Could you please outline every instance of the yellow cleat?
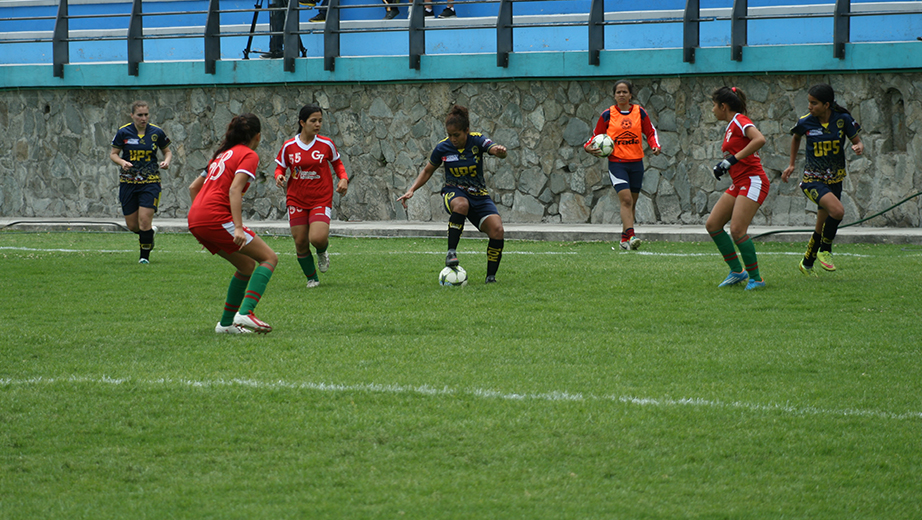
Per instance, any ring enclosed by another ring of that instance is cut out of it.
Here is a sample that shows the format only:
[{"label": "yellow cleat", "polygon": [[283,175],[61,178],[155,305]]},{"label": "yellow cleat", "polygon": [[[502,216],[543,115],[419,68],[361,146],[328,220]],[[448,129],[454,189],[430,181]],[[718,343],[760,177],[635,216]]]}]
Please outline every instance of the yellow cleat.
[{"label": "yellow cleat", "polygon": [[820,265],[824,270],[829,271],[835,271],[836,269],[835,265],[832,263],[831,252],[825,251],[819,251],[817,254],[817,259]]}]

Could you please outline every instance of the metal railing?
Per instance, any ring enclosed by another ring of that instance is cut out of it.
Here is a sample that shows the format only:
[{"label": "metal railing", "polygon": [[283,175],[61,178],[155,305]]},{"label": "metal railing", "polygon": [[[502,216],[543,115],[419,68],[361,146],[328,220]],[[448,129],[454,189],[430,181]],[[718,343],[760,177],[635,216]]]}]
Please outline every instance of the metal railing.
[{"label": "metal railing", "polygon": [[[700,48],[700,24],[704,22],[729,21],[731,26],[731,60],[742,61],[743,48],[747,46],[749,21],[794,18],[833,18],[833,56],[839,59],[845,58],[845,45],[850,42],[850,17],[922,14],[922,2],[897,2],[863,3],[858,11],[852,11],[851,0],[836,0],[831,12],[750,15],[748,0],[734,0],[729,16],[701,16],[700,0],[686,0],[685,11],[638,11],[629,13],[605,12],[605,0],[593,0],[584,20],[552,15],[537,15],[517,18],[538,21],[518,21],[513,12],[515,3],[560,2],[560,0],[457,0],[452,4],[498,4],[498,16],[473,18],[469,24],[427,24],[423,6],[446,5],[447,1],[410,0],[410,16],[405,23],[386,26],[351,29],[343,26],[341,14],[350,9],[381,8],[382,4],[342,4],[340,0],[328,0],[323,28],[323,48],[324,70],[333,71],[341,50],[341,36],[348,33],[407,32],[410,68],[419,70],[426,47],[426,33],[430,31],[487,29],[495,31],[497,67],[508,67],[515,29],[562,27],[586,27],[589,65],[600,65],[600,52],[605,49],[605,26],[618,25],[657,24],[682,24],[683,62],[694,63],[696,49]],[[70,43],[84,41],[127,41],[128,74],[137,76],[144,57],[144,40],[175,38],[199,38],[203,40],[205,72],[216,74],[216,63],[221,60],[221,38],[247,36],[283,36],[283,66],[285,71],[293,73],[301,44],[300,36],[320,32],[316,30],[301,30],[299,0],[287,0],[287,6],[262,8],[261,3],[251,9],[220,9],[219,0],[210,0],[206,11],[190,11],[143,13],[141,0],[131,0],[131,13],[87,15],[68,15],[68,0],[59,0],[56,16],[0,18],[0,22],[55,20],[51,38],[3,38],[0,43],[29,43],[50,42],[52,46],[54,77],[64,77],[64,65],[69,63]],[[205,14],[206,20],[201,32],[144,35],[143,19],[154,16],[185,16]],[[72,19],[128,17],[126,36],[81,37],[73,35],[69,27]],[[254,13],[254,22],[250,32],[222,32],[221,14]],[[255,31],[255,20],[258,13],[284,11],[283,31]],[[874,10],[878,5],[891,8]]]}]

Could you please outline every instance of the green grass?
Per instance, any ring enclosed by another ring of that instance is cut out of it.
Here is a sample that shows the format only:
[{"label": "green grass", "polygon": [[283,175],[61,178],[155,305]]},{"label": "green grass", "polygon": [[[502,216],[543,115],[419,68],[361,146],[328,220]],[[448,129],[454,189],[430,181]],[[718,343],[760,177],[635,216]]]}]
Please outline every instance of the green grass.
[{"label": "green grass", "polygon": [[306,290],[290,238],[266,238],[282,259],[257,312],[275,328],[270,335],[215,336],[231,265],[202,251],[190,235],[159,235],[152,265],[138,265],[134,234],[0,233],[0,285],[5,321],[0,331],[0,519],[69,518],[459,518],[918,518],[922,513],[922,401],[920,248],[885,245],[837,245],[835,258],[839,271],[806,280],[796,268],[803,244],[758,243],[766,290],[716,289],[727,271],[712,243],[647,243],[640,252],[613,252],[609,243],[507,242],[498,284],[484,285],[486,242],[464,239],[459,254],[472,282],[462,289],[437,286],[445,240],[332,238],[332,265],[319,288]]}]

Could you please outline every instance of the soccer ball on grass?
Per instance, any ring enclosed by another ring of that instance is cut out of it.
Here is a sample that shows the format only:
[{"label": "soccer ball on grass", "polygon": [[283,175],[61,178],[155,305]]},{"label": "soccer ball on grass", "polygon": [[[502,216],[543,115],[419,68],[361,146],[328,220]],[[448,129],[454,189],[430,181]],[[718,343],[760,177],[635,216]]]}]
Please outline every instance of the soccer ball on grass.
[{"label": "soccer ball on grass", "polygon": [[599,149],[605,157],[609,156],[613,152],[614,144],[613,140],[609,135],[605,134],[599,134],[594,136],[591,142],[591,145]]},{"label": "soccer ball on grass", "polygon": [[460,266],[456,266],[454,267],[445,267],[439,274],[439,283],[443,286],[463,286],[467,284],[467,272]]}]

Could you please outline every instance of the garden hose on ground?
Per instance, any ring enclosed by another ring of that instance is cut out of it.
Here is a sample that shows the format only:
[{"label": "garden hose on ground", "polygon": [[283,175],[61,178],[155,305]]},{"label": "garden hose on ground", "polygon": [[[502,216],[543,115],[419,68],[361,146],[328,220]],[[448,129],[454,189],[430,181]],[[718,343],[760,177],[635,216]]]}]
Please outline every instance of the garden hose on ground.
[{"label": "garden hose on ground", "polygon": [[[918,196],[922,195],[922,192],[918,192],[887,208],[886,209],[860,220],[846,224],[839,225],[839,229],[843,228],[853,226],[869,220],[885,213]],[[811,233],[815,230],[812,228],[810,229],[792,229],[776,230],[767,232],[752,236],[751,239],[755,239],[771,235],[785,233]]]}]

